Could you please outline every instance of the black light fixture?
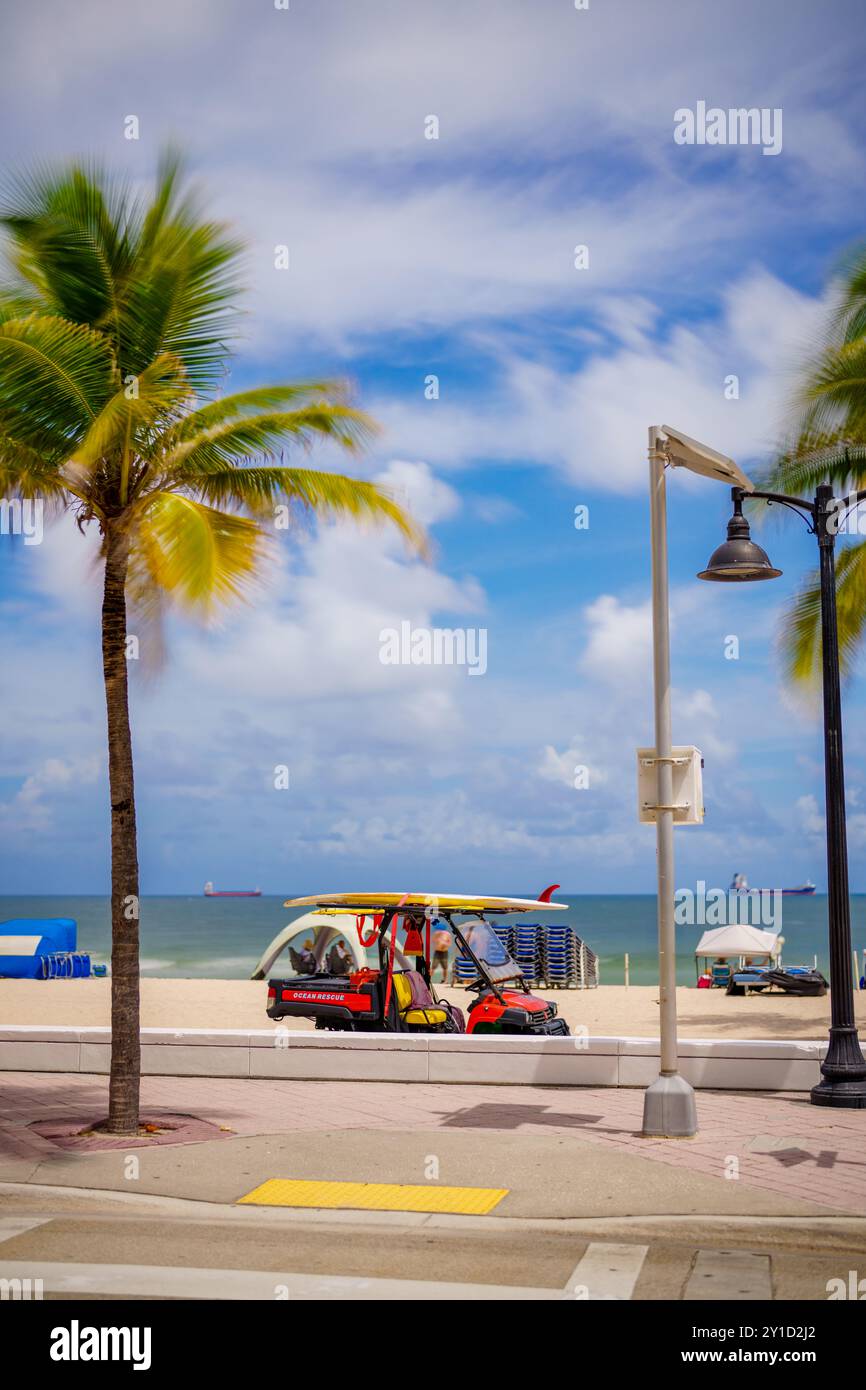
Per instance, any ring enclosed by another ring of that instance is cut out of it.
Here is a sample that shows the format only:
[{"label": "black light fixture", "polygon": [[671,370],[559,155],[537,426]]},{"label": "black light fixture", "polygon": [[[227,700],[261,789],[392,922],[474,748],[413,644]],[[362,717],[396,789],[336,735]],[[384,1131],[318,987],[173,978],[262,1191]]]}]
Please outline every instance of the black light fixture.
[{"label": "black light fixture", "polygon": [[[866,1109],[866,1062],[859,1043],[854,1004],[843,755],[842,724],[834,549],[840,522],[840,506],[829,484],[820,484],[813,500],[760,491],[750,491],[751,498],[785,506],[802,516],[818,543],[820,562],[823,700],[831,1019],[827,1054],[821,1065],[822,1080],[810,1090],[813,1105]],[[742,514],[743,488],[733,487],[734,514],[728,525],[728,540],[713,553],[707,569],[697,577],[708,580],[745,581],[777,577],[782,572],[772,567],[765,552],[750,539],[748,523]],[[849,508],[866,499],[866,489],[844,499]]]},{"label": "black light fixture", "polygon": [[765,551],[751,540],[749,524],[742,512],[743,492],[737,487],[733,491],[734,513],[727,525],[727,540],[714,551],[706,569],[696,577],[704,580],[724,582],[748,582],[779,577],[783,571],[773,568]]}]

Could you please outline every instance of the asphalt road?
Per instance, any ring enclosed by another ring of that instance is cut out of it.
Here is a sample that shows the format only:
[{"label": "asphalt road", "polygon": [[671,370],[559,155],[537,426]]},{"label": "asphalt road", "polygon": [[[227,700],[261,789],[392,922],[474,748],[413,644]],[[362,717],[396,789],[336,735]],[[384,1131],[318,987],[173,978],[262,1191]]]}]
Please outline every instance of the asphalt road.
[{"label": "asphalt road", "polygon": [[512,1299],[827,1300],[827,1282],[866,1267],[866,1220],[840,1217],[661,1218],[534,1220],[491,1216],[471,1218],[414,1214],[266,1210],[184,1200],[12,1187],[0,1188],[0,1279],[42,1279],[43,1297],[277,1299]]}]

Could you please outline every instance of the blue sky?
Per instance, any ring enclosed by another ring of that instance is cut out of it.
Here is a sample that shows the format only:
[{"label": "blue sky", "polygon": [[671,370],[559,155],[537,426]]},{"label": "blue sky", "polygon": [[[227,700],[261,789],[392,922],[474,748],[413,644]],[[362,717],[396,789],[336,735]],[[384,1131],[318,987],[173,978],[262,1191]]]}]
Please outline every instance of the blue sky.
[{"label": "blue sky", "polygon": [[[228,386],[330,374],[347,375],[384,430],[360,470],[391,485],[432,531],[434,555],[422,565],[393,537],[334,525],[280,536],[269,584],[254,606],[231,611],[214,630],[171,623],[168,665],[156,679],[132,671],[143,892],[198,892],[204,880],[274,892],[385,886],[530,891],[554,880],[584,892],[653,890],[654,835],[636,823],[635,747],[651,740],[646,426],[667,421],[757,469],[781,436],[799,365],[821,334],[839,255],[862,235],[864,34],[859,3],[594,0],[580,12],[567,0],[394,0],[294,0],[282,11],[269,0],[154,0],[147,6],[11,2],[6,6],[2,134],[4,166],[88,153],[145,182],[166,138],[182,143],[215,208],[248,238],[246,320]],[[724,487],[677,473],[669,480],[675,739],[704,750],[706,826],[677,833],[678,881],[726,884],[735,869],[760,882],[823,881],[822,746],[816,711],[784,690],[774,643],[785,604],[814,559],[814,544],[792,516],[769,522],[761,534],[785,578],[769,586],[705,586],[693,579],[722,535],[729,507]],[[108,881],[108,818],[94,545],[62,522],[36,547],[0,536],[0,686],[6,734],[0,749],[0,892],[104,892]],[[482,678],[454,668],[382,666],[378,634],[401,623],[487,629],[488,669]],[[675,144],[674,111],[697,105],[782,109],[783,149]],[[865,891],[866,798],[863,678],[845,691],[852,886]],[[289,246],[289,271],[274,268],[274,246]],[[274,789],[274,767],[289,766],[289,790]],[[574,246],[589,247],[589,268],[575,269]],[[589,529],[574,529],[577,505],[589,506]],[[725,660],[727,636],[739,637],[740,660]],[[574,789],[575,766],[589,767],[589,787]],[[139,140],[124,138],[127,116],[138,116]],[[424,398],[428,376],[439,377],[439,399]],[[438,117],[439,139],[424,138],[428,116]],[[739,398],[725,398],[728,376],[739,378]]]}]

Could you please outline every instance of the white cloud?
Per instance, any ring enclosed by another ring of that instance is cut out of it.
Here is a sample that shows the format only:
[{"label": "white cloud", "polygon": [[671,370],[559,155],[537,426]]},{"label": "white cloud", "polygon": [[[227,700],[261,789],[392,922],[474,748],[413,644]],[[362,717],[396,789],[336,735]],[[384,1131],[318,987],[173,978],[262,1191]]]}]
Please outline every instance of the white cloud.
[{"label": "white cloud", "polygon": [[[796,218],[800,228],[847,216],[850,186],[863,176],[855,84],[837,80],[844,38],[817,12],[766,6],[759,21],[745,0],[734,0],[722,12],[703,6],[686,22],[679,6],[626,1],[582,14],[564,2],[531,7],[522,0],[441,0],[433,9],[386,0],[294,6],[286,12],[224,0],[155,1],[120,19],[99,0],[82,0],[43,23],[38,8],[19,7],[4,30],[9,52],[9,139],[17,157],[97,149],[139,180],[167,135],[193,150],[222,211],[253,240],[250,271],[256,286],[249,330],[262,354],[286,353],[287,335],[347,346],[371,335],[503,320],[539,309],[580,320],[591,307],[618,321],[625,342],[649,323],[651,289],[701,294],[708,278],[731,272],[744,237],[753,245]],[[739,106],[747,95],[785,109],[785,149],[778,160],[764,160],[755,148],[732,151],[679,147],[673,142],[673,111],[699,97]],[[664,74],[648,82],[633,80],[668,24],[676,27],[676,45],[666,45]],[[84,54],[100,66],[100,81],[82,92],[80,74]],[[123,118],[129,111],[141,117],[142,140],[123,140]],[[576,243],[590,245],[591,269],[575,273],[571,254]],[[274,245],[290,244],[291,270],[274,270]],[[441,120],[440,140],[424,139],[424,119],[432,112]],[[750,37],[731,67],[731,47],[745,27]],[[600,293],[618,298],[601,310]]]},{"label": "white cloud", "polygon": [[36,770],[25,778],[17,793],[10,800],[0,803],[0,827],[5,833],[19,835],[34,831],[45,831],[57,828],[60,811],[68,805],[69,793],[74,794],[98,781],[104,765],[103,759],[97,756],[68,759],[49,757]]},{"label": "white cloud", "polygon": [[825,819],[819,808],[816,797],[810,793],[797,798],[794,808],[796,822],[799,830],[806,835],[823,837],[825,833]]},{"label": "white cloud", "polygon": [[585,672],[607,683],[618,685],[635,682],[646,676],[651,663],[652,641],[651,606],[648,602],[630,607],[613,595],[603,594],[587,606],[583,615],[588,637],[581,665]]},{"label": "white cloud", "polygon": [[551,744],[544,748],[538,769],[539,776],[543,779],[574,789],[578,769],[586,773],[585,784],[580,789],[602,785],[607,781],[608,775],[605,769],[590,764],[587,760],[587,754],[582,741],[573,741],[571,745],[560,754]]},{"label": "white cloud", "polygon": [[435,476],[427,463],[393,460],[376,475],[375,480],[394,495],[396,500],[414,516],[423,526],[429,526],[441,520],[455,516],[460,507],[460,498],[451,486]]},{"label": "white cloud", "polygon": [[[609,321],[623,341],[591,354],[576,371],[509,353],[500,363],[502,386],[494,396],[471,405],[447,402],[414,404],[382,398],[372,403],[373,412],[386,424],[388,447],[403,450],[423,439],[427,458],[443,466],[457,466],[474,459],[529,460],[554,467],[578,483],[623,493],[644,482],[646,429],[650,423],[670,423],[738,458],[749,459],[771,450],[781,436],[796,370],[825,317],[828,298],[816,299],[792,289],[764,270],[754,269],[731,285],[721,296],[719,316],[652,336],[647,306],[626,321],[615,315]],[[726,399],[726,381],[736,375],[740,397]],[[706,486],[685,474],[676,481],[683,487]]]}]

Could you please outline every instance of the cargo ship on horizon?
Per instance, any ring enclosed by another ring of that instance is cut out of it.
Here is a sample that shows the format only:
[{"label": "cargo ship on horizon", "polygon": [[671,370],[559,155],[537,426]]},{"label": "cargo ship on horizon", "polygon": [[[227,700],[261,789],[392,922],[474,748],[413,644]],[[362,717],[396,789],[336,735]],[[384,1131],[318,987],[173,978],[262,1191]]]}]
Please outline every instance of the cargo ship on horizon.
[{"label": "cargo ship on horizon", "polygon": [[261,889],[257,888],[250,890],[215,890],[212,882],[208,881],[204,886],[204,896],[208,897],[231,898],[248,898],[261,896]]},{"label": "cargo ship on horizon", "polygon": [[750,893],[777,892],[783,895],[815,895],[817,886],[809,880],[805,883],[794,887],[773,889],[749,888],[745,874],[735,873],[729,891],[734,892]]}]

